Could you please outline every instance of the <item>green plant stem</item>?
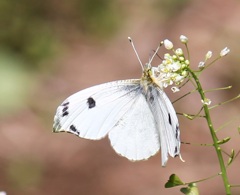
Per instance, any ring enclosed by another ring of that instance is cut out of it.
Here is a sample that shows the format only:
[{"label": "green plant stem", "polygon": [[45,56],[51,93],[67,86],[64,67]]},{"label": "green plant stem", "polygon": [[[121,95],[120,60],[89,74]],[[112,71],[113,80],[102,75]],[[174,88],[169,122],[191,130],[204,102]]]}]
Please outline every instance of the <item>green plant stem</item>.
[{"label": "green plant stem", "polygon": [[[208,106],[204,104],[203,106],[205,114],[205,117],[207,121],[208,125],[214,144],[213,144],[217,154],[219,163],[220,164],[221,174],[225,189],[226,195],[231,195],[231,188],[230,183],[229,183],[226,169],[222,154],[220,146],[218,143],[218,139],[215,132],[211,119]],[[207,99],[206,98],[205,94],[197,76],[191,69],[188,69],[188,70],[192,76],[195,81],[197,85],[197,89],[202,99],[203,100]]]},{"label": "green plant stem", "polygon": [[208,180],[209,179],[215,178],[216,177],[222,174],[220,173],[213,175],[203,179],[197,180],[192,182],[186,183],[183,184],[186,185],[193,183],[197,183]]}]

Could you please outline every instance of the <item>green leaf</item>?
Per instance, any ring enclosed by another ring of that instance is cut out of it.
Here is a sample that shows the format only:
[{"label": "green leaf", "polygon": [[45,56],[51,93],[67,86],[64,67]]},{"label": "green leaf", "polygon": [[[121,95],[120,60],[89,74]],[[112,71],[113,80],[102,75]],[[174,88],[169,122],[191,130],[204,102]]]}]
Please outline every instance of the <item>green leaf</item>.
[{"label": "green leaf", "polygon": [[195,183],[191,183],[187,186],[189,187],[181,188],[180,190],[183,194],[188,195],[199,195],[199,191],[197,187],[197,184]]},{"label": "green leaf", "polygon": [[229,166],[232,162],[235,156],[235,151],[232,149],[230,156],[228,160],[228,164]]},{"label": "green leaf", "polygon": [[223,144],[227,142],[232,138],[229,137],[227,137],[221,140],[217,141],[218,144]]},{"label": "green leaf", "polygon": [[165,188],[169,188],[181,185],[184,185],[184,181],[183,183],[180,178],[175,174],[172,174],[169,178],[168,182],[165,184]]}]

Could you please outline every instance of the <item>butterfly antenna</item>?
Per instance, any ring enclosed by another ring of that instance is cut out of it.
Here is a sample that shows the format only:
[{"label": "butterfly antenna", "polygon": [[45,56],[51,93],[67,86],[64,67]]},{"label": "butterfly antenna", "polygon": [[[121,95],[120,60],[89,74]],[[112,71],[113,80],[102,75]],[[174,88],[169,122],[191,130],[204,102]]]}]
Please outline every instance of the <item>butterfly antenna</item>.
[{"label": "butterfly antenna", "polygon": [[143,64],[142,63],[136,50],[132,40],[131,37],[128,37],[129,42],[130,42],[137,57],[138,61],[139,61],[142,68],[144,70]]},{"label": "butterfly antenna", "polygon": [[152,61],[155,56],[158,55],[157,53],[160,48],[162,44],[161,42],[160,44],[154,52],[154,53],[150,60],[149,59],[149,63],[150,65]]}]

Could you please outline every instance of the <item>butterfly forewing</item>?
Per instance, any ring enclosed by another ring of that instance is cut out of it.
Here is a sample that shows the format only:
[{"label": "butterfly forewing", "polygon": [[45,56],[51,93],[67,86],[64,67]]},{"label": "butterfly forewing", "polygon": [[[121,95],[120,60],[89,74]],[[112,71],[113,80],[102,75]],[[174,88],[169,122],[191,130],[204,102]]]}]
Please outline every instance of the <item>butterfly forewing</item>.
[{"label": "butterfly forewing", "polygon": [[56,115],[54,121],[54,132],[66,131],[77,135],[84,138],[93,139],[100,139],[104,137],[125,113],[129,108],[133,102],[136,96],[138,96],[140,87],[139,80],[134,80],[117,81],[95,86],[81,91],[73,95],[68,98],[58,107]]},{"label": "butterfly forewing", "polygon": [[180,137],[178,120],[174,109],[171,102],[170,101],[166,95],[163,90],[153,83],[153,84],[148,87],[148,91],[147,95],[148,99],[148,102],[150,106],[156,122],[157,123],[157,127],[161,144],[161,149],[162,163],[163,167],[166,163],[168,159],[168,154],[173,157],[179,155],[180,149],[180,144],[179,135]]}]

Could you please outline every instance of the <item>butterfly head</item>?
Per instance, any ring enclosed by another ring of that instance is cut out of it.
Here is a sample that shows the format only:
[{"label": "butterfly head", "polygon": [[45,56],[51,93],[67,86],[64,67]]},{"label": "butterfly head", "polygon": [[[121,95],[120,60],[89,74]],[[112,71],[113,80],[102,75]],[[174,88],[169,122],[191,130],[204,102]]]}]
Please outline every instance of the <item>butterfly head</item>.
[{"label": "butterfly head", "polygon": [[142,81],[143,80],[151,81],[152,67],[150,63],[146,63],[143,67]]},{"label": "butterfly head", "polygon": [[159,83],[158,77],[160,73],[159,72],[157,68],[158,67],[152,67],[150,63],[146,63],[144,67],[141,79],[141,85],[145,87],[146,89],[149,85],[154,84],[155,84],[159,87],[162,88],[162,85],[160,81]]}]

